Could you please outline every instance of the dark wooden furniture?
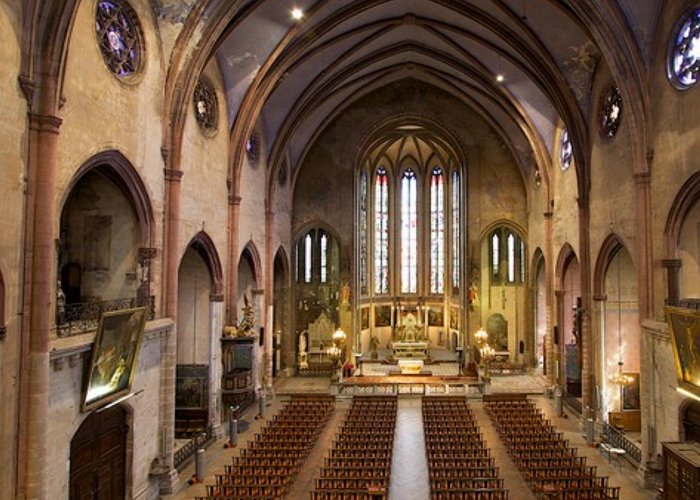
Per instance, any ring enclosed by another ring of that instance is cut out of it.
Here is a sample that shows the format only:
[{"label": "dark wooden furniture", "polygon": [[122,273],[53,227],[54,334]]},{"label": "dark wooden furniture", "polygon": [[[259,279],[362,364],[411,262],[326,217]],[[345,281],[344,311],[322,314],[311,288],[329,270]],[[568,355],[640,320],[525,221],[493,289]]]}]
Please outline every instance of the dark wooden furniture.
[{"label": "dark wooden furniture", "polygon": [[255,401],[255,392],[253,382],[253,351],[255,339],[251,337],[236,337],[230,338],[226,337],[221,339],[223,368],[222,383],[222,404],[224,409],[236,405],[241,411]]},{"label": "dark wooden furniture", "polygon": [[692,442],[674,442],[662,443],[663,451],[664,475],[664,492],[666,500],[694,500],[700,498],[700,443]]}]

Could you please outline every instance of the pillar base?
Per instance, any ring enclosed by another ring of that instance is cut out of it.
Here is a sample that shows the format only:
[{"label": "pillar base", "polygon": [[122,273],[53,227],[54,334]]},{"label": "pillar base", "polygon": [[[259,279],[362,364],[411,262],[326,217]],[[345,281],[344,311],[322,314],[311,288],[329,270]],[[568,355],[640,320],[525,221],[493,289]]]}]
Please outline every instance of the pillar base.
[{"label": "pillar base", "polygon": [[179,483],[179,474],[177,469],[169,469],[160,476],[159,487],[160,494],[171,494],[176,491],[176,487]]}]

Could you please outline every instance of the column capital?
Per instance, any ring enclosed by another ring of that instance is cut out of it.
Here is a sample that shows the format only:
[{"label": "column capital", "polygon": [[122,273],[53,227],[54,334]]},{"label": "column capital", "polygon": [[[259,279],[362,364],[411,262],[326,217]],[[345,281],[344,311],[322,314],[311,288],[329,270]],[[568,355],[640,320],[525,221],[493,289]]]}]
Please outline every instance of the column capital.
[{"label": "column capital", "polygon": [[209,295],[209,298],[210,302],[223,302],[224,300],[224,295],[221,293],[213,293]]},{"label": "column capital", "polygon": [[4,325],[0,325],[0,340],[4,340],[6,335],[7,327]]},{"label": "column capital", "polygon": [[649,184],[651,179],[651,173],[648,171],[644,172],[638,172],[633,174],[633,178],[636,185],[642,185]]},{"label": "column capital", "polygon": [[239,206],[242,200],[241,196],[230,194],[228,198],[229,199],[229,203],[230,205]]},{"label": "column capital", "polygon": [[543,213],[544,218],[547,219],[551,219],[553,216],[553,211],[547,211]]},{"label": "column capital", "polygon": [[663,267],[671,269],[677,269],[682,267],[682,260],[680,259],[663,259],[662,262]]},{"label": "column capital", "polygon": [[183,175],[183,172],[180,170],[164,168],[163,170],[164,174],[165,180],[168,181],[180,182]]},{"label": "column capital", "polygon": [[593,296],[593,300],[599,302],[603,302],[607,301],[607,294],[594,294]]}]

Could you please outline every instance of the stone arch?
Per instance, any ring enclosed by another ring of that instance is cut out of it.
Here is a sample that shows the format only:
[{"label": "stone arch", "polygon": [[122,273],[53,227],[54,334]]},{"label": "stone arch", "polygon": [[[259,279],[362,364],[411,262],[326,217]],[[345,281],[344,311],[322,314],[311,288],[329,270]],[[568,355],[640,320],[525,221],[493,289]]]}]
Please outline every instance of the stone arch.
[{"label": "stone arch", "polygon": [[260,255],[254,242],[251,239],[245,246],[242,251],[239,258],[239,265],[244,258],[249,265],[251,269],[256,287],[260,287],[262,283],[262,268]]},{"label": "stone arch", "polygon": [[147,188],[136,170],[130,162],[119,150],[108,150],[96,154],[84,163],[75,174],[64,192],[61,203],[62,210],[71,193],[77,184],[88,172],[95,171],[103,175],[117,186],[130,201],[138,221],[141,238],[141,246],[149,248],[154,240],[155,228],[153,210]]},{"label": "stone arch", "polygon": [[220,259],[214,243],[208,234],[204,231],[200,231],[195,235],[187,246],[187,248],[191,248],[198,253],[207,266],[210,273],[211,281],[211,295],[219,295],[223,293],[223,272]]},{"label": "stone arch", "polygon": [[606,238],[600,248],[596,262],[594,272],[594,281],[593,285],[594,295],[601,297],[605,296],[605,276],[611,262],[619,250],[625,246],[617,234],[611,233]]},{"label": "stone arch", "polygon": [[684,224],[700,200],[700,172],[696,172],[682,185],[672,204],[667,219],[664,234],[666,258],[662,261],[667,270],[667,298],[666,302],[670,305],[678,305],[681,298],[681,268],[682,264],[680,243]]},{"label": "stone arch", "polygon": [[573,259],[577,259],[577,256],[573,248],[569,243],[565,243],[562,247],[559,254],[555,270],[555,274],[557,285],[559,290],[563,290],[563,276],[566,269]]}]

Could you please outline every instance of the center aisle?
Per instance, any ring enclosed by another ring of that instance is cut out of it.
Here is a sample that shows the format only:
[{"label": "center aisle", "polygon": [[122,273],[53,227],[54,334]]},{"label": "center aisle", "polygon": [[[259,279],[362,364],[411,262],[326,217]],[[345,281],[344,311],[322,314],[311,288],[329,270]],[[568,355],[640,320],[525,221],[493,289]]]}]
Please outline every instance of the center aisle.
[{"label": "center aisle", "polygon": [[421,398],[399,398],[398,402],[397,417],[393,450],[389,500],[425,500],[430,498],[430,490],[427,461],[425,447]]}]

